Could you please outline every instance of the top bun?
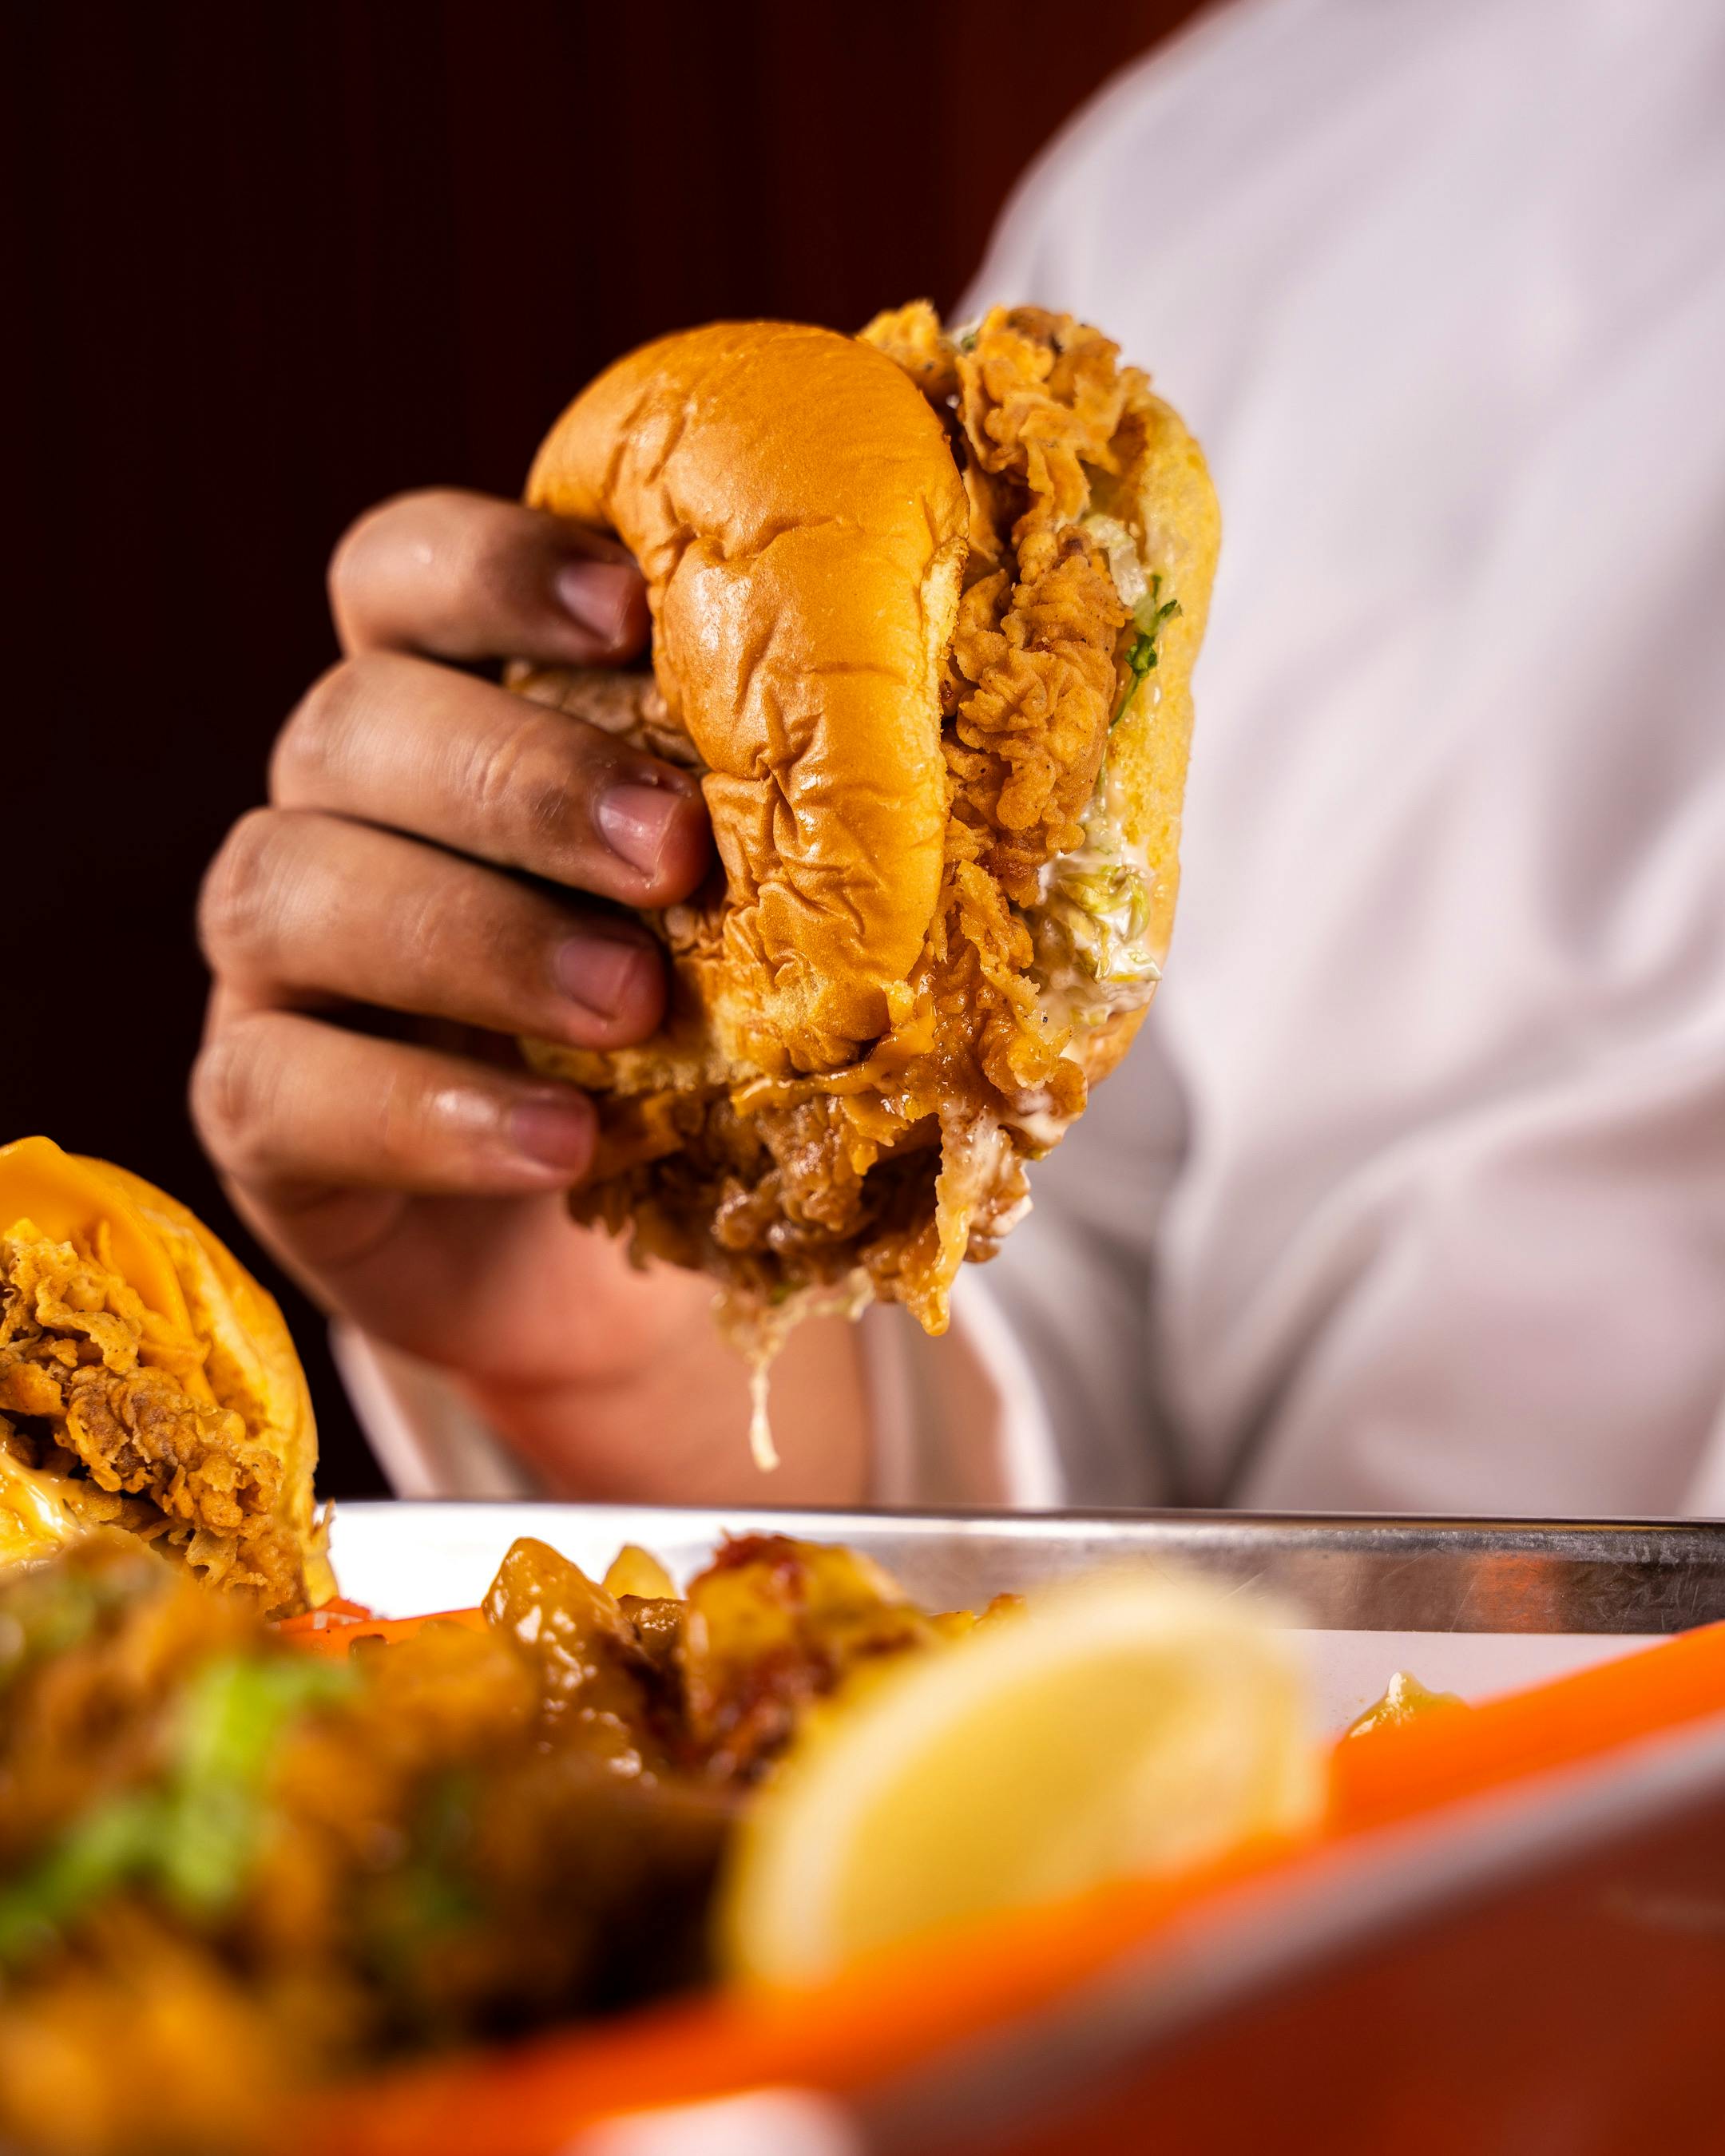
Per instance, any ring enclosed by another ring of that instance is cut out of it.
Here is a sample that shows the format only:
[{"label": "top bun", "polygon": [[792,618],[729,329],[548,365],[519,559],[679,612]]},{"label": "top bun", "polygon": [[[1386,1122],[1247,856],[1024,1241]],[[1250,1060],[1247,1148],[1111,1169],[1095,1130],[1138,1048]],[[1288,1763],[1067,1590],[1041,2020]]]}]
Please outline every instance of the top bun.
[{"label": "top bun", "polygon": [[813,1293],[901,1301],[938,1332],[958,1263],[989,1255],[1029,1202],[1024,1167],[1057,1142],[1142,1021],[1172,930],[1194,663],[1207,609],[1219,526],[1204,459],[1178,417],[1098,331],[1038,308],[999,309],[957,336],[922,302],[879,318],[857,339],[777,323],[718,325],[664,339],[619,362],[576,400],[545,442],[528,485],[534,504],[620,536],[644,570],[655,626],[652,679],[517,670],[515,686],[701,772],[723,871],[694,901],[648,917],[671,957],[670,1009],[657,1039],[608,1055],[529,1042],[535,1064],[592,1089],[600,1106],[601,1147],[576,1214],[630,1235],[634,1252],[707,1270],[744,1317],[805,1307]]},{"label": "top bun", "polygon": [[653,667],[667,715],[698,752],[728,891],[714,938],[696,940],[690,957],[721,1057],[730,1070],[814,1071],[845,1063],[889,1029],[891,993],[906,980],[923,947],[938,899],[947,806],[941,743],[940,670],[956,617],[968,521],[963,491],[942,424],[899,367],[862,343],[816,327],[724,323],[653,343],[613,367],[567,409],[540,451],[526,491],[534,506],[617,533],[644,570],[655,628]]}]

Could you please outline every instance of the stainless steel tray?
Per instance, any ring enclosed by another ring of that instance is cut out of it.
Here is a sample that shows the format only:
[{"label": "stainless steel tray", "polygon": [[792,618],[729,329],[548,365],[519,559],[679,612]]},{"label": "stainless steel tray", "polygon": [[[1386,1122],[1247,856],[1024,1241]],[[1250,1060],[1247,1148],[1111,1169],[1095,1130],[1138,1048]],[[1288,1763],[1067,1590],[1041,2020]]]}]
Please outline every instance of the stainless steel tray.
[{"label": "stainless steel tray", "polygon": [[1233,1583],[1258,1584],[1284,1598],[1312,1628],[1404,1632],[1652,1635],[1725,1619],[1725,1522],[1596,1522],[1186,1512],[994,1513],[399,1502],[340,1506],[333,1547],[345,1589],[389,1614],[476,1601],[508,1543],[521,1533],[542,1537],[590,1570],[601,1570],[625,1541],[650,1548],[680,1576],[701,1565],[726,1532],[774,1532],[848,1543],[877,1558],[929,1606],[964,1606],[1113,1563],[1173,1561]]},{"label": "stainless steel tray", "polygon": [[[1472,2091],[1463,2128],[1420,2147],[1486,2147],[1532,2121],[1542,2145],[1638,2156],[1645,2138],[1571,2137],[1547,2125],[1610,2115],[1628,2093],[1637,2133],[1674,2071],[1713,2101],[1725,1974],[1716,1946],[1725,1903],[1725,1717],[1714,1717],[1547,1782],[1508,1788],[1337,1851],[1113,1961],[1057,1999],[843,2098],[798,2091],[807,2111],[749,2126],[697,2108],[636,2122],[598,2149],[702,2156],[718,2142],[825,2156],[1065,2156],[1065,2151],[1279,2148],[1291,2156],[1365,2156],[1404,2144],[1430,2110],[1433,2082]],[[685,1578],[728,1532],[775,1531],[850,1544],[880,1559],[925,1604],[958,1607],[1106,1565],[1171,1562],[1272,1591],[1303,1617],[1319,1677],[1329,1662],[1329,1727],[1378,1692],[1409,1644],[1420,1675],[1475,1696],[1443,1659],[1474,1657],[1481,1691],[1528,1681],[1725,1615],[1725,1524],[1117,1512],[1028,1515],[431,1502],[341,1507],[334,1551],[346,1589],[389,1614],[472,1603],[516,1535],[536,1535],[598,1573],[625,1541],[644,1544]],[[1687,1943],[1683,1984],[1712,1989],[1682,2046],[1670,2041],[1671,1957]],[[1319,2096],[1290,2107],[1265,2081],[1265,2061],[1320,2061]],[[1202,2134],[1164,2132],[1198,2059]],[[1530,2022],[1526,2005],[1563,1979],[1565,2013]]]}]

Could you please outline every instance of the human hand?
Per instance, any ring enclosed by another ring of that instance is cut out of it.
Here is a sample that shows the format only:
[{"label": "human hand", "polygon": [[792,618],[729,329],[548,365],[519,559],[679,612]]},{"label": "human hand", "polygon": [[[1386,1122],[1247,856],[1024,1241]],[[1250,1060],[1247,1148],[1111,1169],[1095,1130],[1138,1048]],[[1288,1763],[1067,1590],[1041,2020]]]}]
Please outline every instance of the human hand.
[{"label": "human hand", "polygon": [[[270,803],[236,824],[208,873],[199,922],[214,982],[192,1099],[202,1138],[251,1227],[326,1308],[449,1371],[528,1450],[560,1451],[561,1397],[627,1395],[649,1363],[670,1369],[696,1316],[704,1346],[711,1285],[683,1274],[633,1272],[609,1239],[574,1228],[564,1198],[592,1160],[595,1115],[583,1094],[528,1074],[512,1047],[517,1032],[598,1049],[640,1040],[660,1019],[665,983],[660,948],[630,916],[591,901],[655,907],[689,896],[710,859],[706,813],[693,776],[596,726],[442,663],[512,656],[561,668],[619,661],[640,650],[649,623],[639,575],[617,546],[514,504],[443,490],[401,497],[363,516],[338,546],[330,570],[332,608],[345,657],[313,686],[285,725],[271,761]],[[616,705],[622,677],[595,677],[598,706]]]}]

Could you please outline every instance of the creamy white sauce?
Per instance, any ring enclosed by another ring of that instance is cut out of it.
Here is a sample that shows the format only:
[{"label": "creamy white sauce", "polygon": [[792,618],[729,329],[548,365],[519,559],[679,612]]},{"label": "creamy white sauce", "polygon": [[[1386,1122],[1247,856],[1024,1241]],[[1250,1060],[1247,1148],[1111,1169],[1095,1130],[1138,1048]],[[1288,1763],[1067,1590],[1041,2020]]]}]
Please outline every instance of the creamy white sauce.
[{"label": "creamy white sauce", "polygon": [[805,1317],[837,1313],[855,1320],[873,1299],[872,1282],[860,1266],[844,1280],[829,1286],[807,1285],[773,1303],[746,1289],[721,1290],[714,1301],[715,1317],[722,1337],[743,1357],[748,1369],[751,1410],[748,1436],[753,1463],[762,1473],[773,1471],[780,1465],[769,1414],[771,1368],[791,1329]]},{"label": "creamy white sauce", "polygon": [[1047,1104],[1045,1096],[1039,1105],[1015,1106],[1005,1119],[1039,1153],[1050,1151],[1060,1142],[1072,1119],[1058,1112]]},{"label": "creamy white sauce", "polygon": [[1081,520],[1081,527],[1092,537],[1106,555],[1112,579],[1122,603],[1130,610],[1135,608],[1149,591],[1149,582],[1137,543],[1127,526],[1117,517],[1094,512]]},{"label": "creamy white sauce", "polygon": [[1083,1034],[1148,1001],[1160,973],[1147,942],[1154,880],[1145,850],[1124,837],[1123,805],[1113,800],[1106,767],[1096,792],[1081,819],[1085,837],[1081,846],[1045,865],[1041,873],[1040,901],[1025,912],[1036,955],[1031,970],[1042,1007],[1051,1020]]},{"label": "creamy white sauce", "polygon": [[[1081,818],[1085,837],[1079,847],[1045,864],[1039,874],[1039,900],[1024,911],[1036,955],[1031,969],[1042,1010],[1050,1021],[1080,1035],[1148,1002],[1160,974],[1147,943],[1154,880],[1145,848],[1130,843],[1125,836],[1126,805],[1105,756],[1095,793]],[[1094,512],[1081,525],[1104,552],[1122,603],[1135,611],[1155,594],[1137,542],[1127,526],[1114,516]],[[1160,686],[1153,679],[1134,691],[1159,701]],[[1023,1118],[1018,1127],[1032,1135]]]},{"label": "creamy white sauce", "polygon": [[770,1473],[776,1470],[780,1463],[772,1431],[769,1410],[770,1373],[776,1347],[757,1353],[751,1361],[749,1377],[751,1407],[749,1443],[754,1466],[762,1473]]}]

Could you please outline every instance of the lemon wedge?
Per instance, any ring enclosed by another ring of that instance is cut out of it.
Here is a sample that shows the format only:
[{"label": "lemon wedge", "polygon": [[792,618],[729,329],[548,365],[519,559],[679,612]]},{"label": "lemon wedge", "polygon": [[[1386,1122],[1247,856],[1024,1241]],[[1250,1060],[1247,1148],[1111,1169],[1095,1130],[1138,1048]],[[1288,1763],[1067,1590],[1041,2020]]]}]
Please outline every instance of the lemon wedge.
[{"label": "lemon wedge", "polygon": [[1248,1598],[1182,1577],[1109,1574],[1052,1592],[951,1642],[871,1670],[860,1691],[839,1693],[815,1715],[738,1834],[719,1906],[719,1953],[732,1974],[773,1984],[806,1984],[891,1943],[988,1912],[1055,1900],[1118,1877],[1168,1872],[1200,1861],[1258,1832],[1296,1830],[1314,1820],[1323,1802],[1321,1753],[1312,1734],[1304,1672],[1291,1637]]}]

